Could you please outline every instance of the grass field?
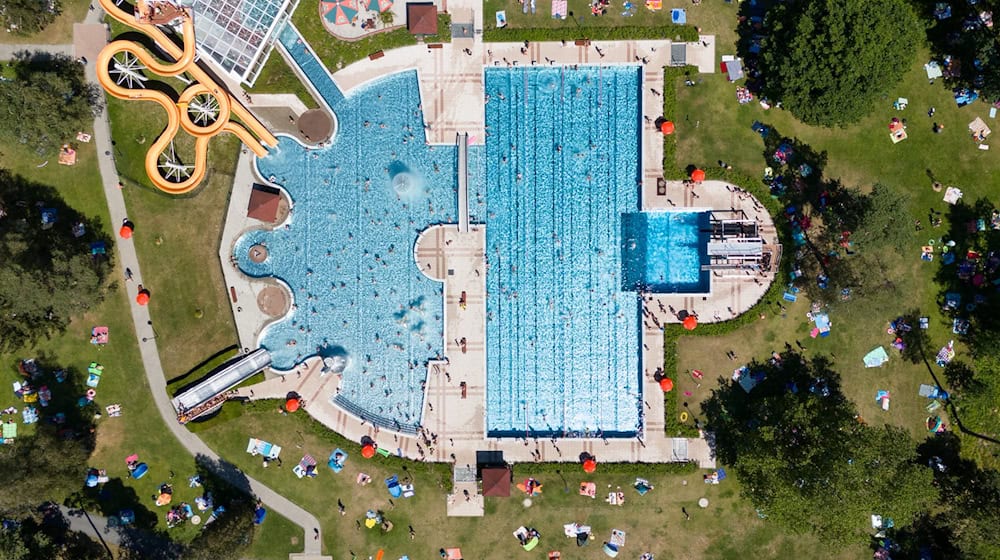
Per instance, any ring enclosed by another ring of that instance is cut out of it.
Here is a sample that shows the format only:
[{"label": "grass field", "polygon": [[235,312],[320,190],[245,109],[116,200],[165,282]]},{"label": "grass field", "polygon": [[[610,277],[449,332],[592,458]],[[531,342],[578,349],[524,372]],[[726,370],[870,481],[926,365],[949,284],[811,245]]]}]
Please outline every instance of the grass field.
[{"label": "grass field", "polygon": [[703,0],[700,5],[693,5],[690,1],[670,0],[663,2],[662,10],[654,11],[647,9],[643,1],[633,2],[636,6],[632,16],[625,16],[620,4],[613,4],[605,15],[592,17],[590,9],[591,2],[587,0],[568,0],[568,12],[573,12],[574,16],[560,19],[551,17],[551,0],[536,1],[536,14],[523,13],[521,3],[517,0],[484,0],[484,30],[496,30],[495,12],[505,10],[508,28],[579,28],[583,37],[588,29],[598,27],[636,27],[659,26],[671,24],[671,8],[682,8],[686,10],[688,24],[702,28],[704,32],[716,34],[719,47],[724,52],[734,52],[736,39],[735,24],[737,3],[727,3],[723,0]]},{"label": "grass field", "polygon": [[[551,474],[551,468],[540,469],[536,476],[544,485],[543,492],[528,509],[522,505],[523,495],[487,499],[486,518],[445,518],[445,481],[450,475],[450,465],[431,466],[423,463],[362,459],[358,444],[345,441],[302,414],[280,415],[277,401],[259,401],[248,406],[245,414],[236,421],[218,423],[198,435],[247,473],[259,479],[318,516],[325,530],[324,552],[336,558],[365,557],[384,549],[386,558],[434,558],[441,547],[460,546],[466,558],[543,557],[548,550],[561,550],[566,558],[602,559],[601,544],[615,527],[628,532],[627,557],[636,557],[647,550],[655,553],[657,559],[722,559],[796,557],[822,550],[822,558],[858,558],[864,549],[827,550],[810,537],[789,536],[758,519],[750,507],[738,499],[738,483],[728,480],[717,486],[704,485],[700,473],[649,475],[655,489],[642,498],[631,488],[635,476],[598,473],[586,476],[577,466],[567,465],[561,475]],[[283,467],[263,468],[260,461],[245,452],[247,438],[257,437],[282,446]],[[595,481],[599,493],[622,486],[627,502],[621,509],[577,494],[580,481]],[[413,479],[416,497],[391,501],[382,480],[393,474]],[[543,536],[539,549],[529,555],[520,551],[511,533],[520,525],[536,527]],[[587,548],[579,548],[562,534],[562,525],[574,522],[592,525],[596,539]],[[369,509],[380,511],[395,525],[391,533],[357,527]],[[316,479],[299,479],[290,471],[306,452],[320,463]],[[343,471],[336,475],[324,464],[336,446],[350,454]],[[372,476],[373,484],[363,487],[354,483],[359,471]],[[531,465],[519,465],[516,483],[533,474]],[[709,508],[701,510],[696,503],[703,496],[710,500]],[[344,502],[346,515],[338,514],[337,500]],[[693,516],[689,522],[683,518],[682,506]],[[412,525],[417,537],[410,541],[408,527]]]},{"label": "grass field", "polygon": [[[90,465],[80,465],[81,490],[85,471],[90,466],[106,469],[112,480],[107,486],[110,498],[102,504],[106,514],[124,507],[133,507],[142,520],[144,513],[159,529],[167,529],[161,510],[157,512],[149,498],[161,482],[169,481],[172,471],[178,500],[193,501],[198,490],[187,488],[186,477],[195,471],[194,460],[167,430],[155,409],[142,367],[120,269],[111,274],[107,299],[82,316],[74,317],[66,333],[48,340],[39,340],[34,345],[0,356],[0,379],[6,386],[18,379],[17,362],[24,358],[46,355],[57,365],[83,376],[88,362],[97,361],[106,367],[96,400],[101,407],[118,402],[122,407],[122,416],[117,418],[104,417],[97,422],[97,443]],[[79,144],[77,166],[59,166],[53,161],[41,168],[39,158],[19,144],[0,143],[0,166],[55,188],[67,203],[85,215],[99,217],[107,234],[114,238],[117,228],[110,224],[96,161],[95,144]],[[263,529],[251,552],[258,558],[280,558],[296,548],[276,547],[272,539],[287,542],[297,529],[275,514]],[[128,479],[124,457],[135,452],[150,466],[150,475],[140,480]],[[103,348],[90,344],[90,328],[99,325],[109,326],[111,342]],[[185,540],[197,534],[192,526],[171,530],[174,538]],[[12,392],[0,393],[0,408],[19,405]],[[33,432],[32,425],[20,425],[19,437],[28,437]],[[40,498],[61,500],[66,496],[47,496]],[[51,386],[53,393],[59,392],[59,386]]]},{"label": "grass field", "polygon": [[[961,187],[968,202],[997,192],[998,180],[983,171],[997,164],[997,152],[978,150],[967,132],[967,124],[978,115],[988,120],[988,106],[979,103],[963,108],[956,107],[949,90],[940,84],[929,85],[921,68],[927,53],[920,53],[900,85],[862,122],[842,129],[825,129],[805,126],[780,109],[763,110],[757,103],[738,105],[734,86],[719,75],[700,76],[696,86],[678,88],[678,164],[712,165],[720,159],[755,177],[766,167],[763,141],[749,126],[756,120],[773,127],[781,136],[798,138],[829,158],[823,175],[866,190],[878,181],[909,197],[913,221],[922,220],[923,230],[912,234],[909,245],[881,257],[882,269],[873,271],[893,281],[897,289],[838,305],[832,317],[834,330],[830,338],[811,340],[806,319],[807,301],[789,305],[784,318],[776,308],[766,320],[723,337],[686,337],[679,346],[681,390],[693,393],[688,399],[692,406],[706,396],[714,381],[698,388],[684,370],[703,369],[708,377],[727,376],[747,359],[765,359],[773,351],[781,351],[786,343],[801,341],[808,351],[831,355],[844,380],[844,390],[869,422],[888,422],[904,426],[922,439],[927,400],[917,395],[918,384],[934,382],[926,365],[906,363],[895,356],[883,369],[865,369],[860,358],[874,347],[893,341],[885,332],[890,320],[913,309],[931,318],[930,339],[932,352],[955,337],[937,302],[939,287],[933,282],[940,264],[919,261],[920,247],[949,232],[947,219],[941,228],[930,228],[928,210],[947,212],[947,206],[931,188],[932,180]],[[907,118],[909,139],[895,145],[889,140],[887,126],[891,117]],[[873,400],[877,389],[892,391],[891,410],[883,412]],[[909,98],[909,107],[896,112],[891,103],[898,97]],[[741,359],[736,362],[721,359],[727,349],[734,349]],[[930,130],[933,122],[946,125],[943,133],[935,134]],[[937,109],[932,120],[926,113],[930,107]],[[965,349],[957,344],[960,358]]]},{"label": "grass field", "polygon": [[[146,151],[165,126],[165,114],[155,105],[109,99],[108,105],[119,173],[126,180],[125,197],[131,220],[136,224],[135,240],[143,274],[142,282],[153,294],[150,306],[162,362],[168,380],[189,371],[209,356],[236,343],[235,327],[223,284],[221,266],[217,257],[223,223],[240,144],[234,136],[224,134],[213,139],[209,147],[208,173],[202,185],[191,195],[180,197],[169,196],[153,188],[146,177],[143,162]],[[192,144],[191,138],[180,132],[176,142],[179,154],[185,154]]]},{"label": "grass field", "polygon": [[9,33],[5,30],[0,30],[0,44],[69,44],[73,42],[73,24],[84,21],[92,0],[61,0],[62,10],[54,22],[38,33],[29,35],[21,35]]}]

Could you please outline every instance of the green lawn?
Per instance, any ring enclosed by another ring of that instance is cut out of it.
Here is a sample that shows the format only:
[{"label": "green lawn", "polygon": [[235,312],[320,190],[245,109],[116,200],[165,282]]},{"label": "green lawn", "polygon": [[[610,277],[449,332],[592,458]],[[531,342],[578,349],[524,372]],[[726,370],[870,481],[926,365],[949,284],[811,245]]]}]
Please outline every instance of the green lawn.
[{"label": "green lawn", "polygon": [[0,44],[71,44],[73,40],[73,24],[84,21],[92,0],[61,0],[61,12],[56,18],[54,22],[38,33],[29,35],[21,35],[9,33],[4,29],[0,29]]},{"label": "green lawn", "polygon": [[[947,219],[941,228],[931,229],[927,215],[930,208],[946,212],[947,206],[931,188],[931,177],[946,184],[961,187],[968,202],[996,192],[999,180],[982,171],[998,163],[996,151],[980,151],[967,133],[967,124],[978,115],[987,119],[988,106],[979,103],[963,108],[956,107],[949,90],[940,83],[929,86],[922,69],[925,53],[920,54],[900,85],[862,123],[841,129],[825,129],[805,126],[780,109],[763,110],[757,103],[739,106],[735,98],[735,86],[718,75],[700,76],[696,87],[679,86],[677,115],[678,163],[710,166],[720,158],[752,176],[760,176],[765,165],[763,141],[749,126],[756,120],[773,127],[783,136],[797,138],[828,157],[825,176],[841,180],[845,185],[866,188],[877,181],[910,196],[913,220],[922,219],[924,230],[913,234],[909,245],[880,258],[880,269],[872,271],[894,282],[897,288],[840,305],[831,317],[834,330],[830,338],[811,340],[806,320],[807,302],[790,305],[784,318],[774,308],[766,320],[723,337],[686,337],[679,346],[680,390],[690,392],[689,405],[701,401],[715,382],[703,382],[699,389],[685,372],[690,369],[703,369],[707,378],[728,377],[734,368],[752,358],[762,359],[798,340],[811,352],[835,356],[836,366],[843,376],[845,393],[855,402],[866,421],[900,424],[923,438],[926,400],[916,394],[919,383],[934,383],[925,365],[905,363],[892,350],[890,363],[879,369],[864,369],[860,358],[873,347],[893,341],[885,331],[890,320],[914,308],[931,318],[930,339],[932,352],[955,337],[936,303],[939,287],[933,282],[940,264],[919,261],[920,247],[948,232]],[[891,117],[907,118],[909,139],[895,145],[889,140],[887,125]],[[876,390],[892,391],[891,410],[883,412],[874,401]],[[909,98],[909,107],[903,111],[893,110],[892,101],[898,97]],[[734,349],[741,359],[737,362],[721,359],[727,349]],[[934,121],[945,125],[945,133],[935,134],[930,130]],[[932,106],[937,108],[933,120],[925,112]],[[957,346],[960,358],[965,348]]]},{"label": "green lawn", "polygon": [[[551,17],[551,2],[547,0],[536,2],[536,14],[524,13],[522,4],[515,0],[484,0],[484,32],[490,40],[506,40],[504,30],[541,29],[560,30],[572,37],[599,37],[600,33],[616,28],[651,28],[671,25],[671,8],[685,8],[687,15],[687,24],[693,29],[700,28],[704,33],[717,35],[717,42],[722,52],[734,52],[737,3],[728,4],[721,0],[704,0],[699,6],[679,0],[666,0],[661,10],[655,11],[647,9],[643,1],[635,2],[635,8],[630,15],[619,5],[609,8],[607,14],[600,16],[591,15],[590,2],[586,0],[569,0],[567,12],[573,12],[573,16],[562,19]],[[495,12],[505,10],[507,23],[506,28],[497,30]],[[674,37],[661,37],[667,39]]]},{"label": "green lawn", "polygon": [[[242,469],[318,516],[324,528],[324,552],[336,558],[365,557],[383,549],[386,557],[434,558],[441,547],[460,546],[466,558],[500,558],[509,555],[542,558],[548,550],[561,550],[571,558],[603,558],[600,545],[614,527],[628,532],[627,556],[634,557],[648,550],[665,559],[703,558],[712,559],[798,557],[821,549],[823,558],[856,558],[864,552],[861,547],[840,551],[827,550],[809,537],[791,537],[760,521],[747,505],[738,499],[738,484],[729,480],[718,486],[704,486],[700,473],[649,475],[656,490],[641,498],[630,487],[635,477],[602,473],[587,476],[574,465],[567,465],[561,477],[551,473],[551,468],[540,469],[537,475],[545,487],[529,509],[522,506],[523,495],[487,499],[486,519],[445,517],[446,485],[450,475],[450,466],[381,459],[361,459],[359,446],[332,433],[302,414],[280,415],[277,401],[260,401],[249,406],[239,420],[217,423],[198,435]],[[248,437],[261,438],[282,446],[283,467],[263,468],[260,461],[244,452]],[[594,481],[606,496],[608,486],[623,487],[628,500],[622,509],[578,495],[577,488],[582,480]],[[520,552],[511,533],[520,525],[533,526],[543,534],[541,547],[530,555]],[[577,549],[574,543],[563,536],[562,525],[573,522],[591,524],[597,539],[587,548]],[[392,473],[414,480],[416,498],[391,500],[382,481]],[[382,511],[395,527],[390,533],[356,527],[369,509]],[[306,452],[321,462],[317,479],[299,479],[290,471]],[[335,474],[324,465],[331,451],[339,446],[350,455],[342,473]],[[361,487],[354,482],[360,471],[374,478],[372,485]],[[531,465],[518,465],[517,481],[534,474]],[[708,510],[698,509],[697,500],[705,496],[711,501]],[[345,503],[347,515],[338,514],[337,501]],[[683,519],[682,506],[693,516],[690,522]],[[411,524],[417,536],[411,542],[407,532]]]},{"label": "green lawn", "polygon": [[[208,173],[202,185],[192,194],[179,197],[169,196],[152,187],[145,174],[143,163],[146,151],[165,126],[165,116],[158,106],[108,98],[108,105],[119,173],[126,182],[125,196],[131,219],[136,225],[136,241],[145,286],[153,293],[150,306],[162,362],[168,380],[188,372],[209,356],[236,343],[236,333],[217,254],[240,143],[234,136],[224,134],[213,139],[209,148]],[[179,155],[187,153],[194,141],[186,135],[179,132],[176,143]]]},{"label": "green lawn", "polygon": [[[89,361],[97,361],[106,367],[96,398],[101,407],[118,402],[122,407],[122,416],[117,418],[103,417],[97,422],[97,444],[89,466],[106,469],[112,480],[106,487],[110,498],[100,504],[105,513],[112,513],[123,507],[132,507],[141,518],[152,519],[159,529],[166,530],[164,512],[153,505],[150,498],[161,482],[174,483],[177,500],[192,502],[199,490],[187,488],[186,477],[196,472],[193,459],[167,430],[155,409],[139,355],[120,264],[109,277],[110,289],[106,300],[84,315],[73,319],[66,333],[7,354],[0,354],[0,380],[8,386],[19,377],[15,364],[22,358],[46,355],[56,364],[82,376]],[[118,228],[110,222],[96,161],[97,156],[94,143],[78,145],[78,163],[75,167],[58,166],[53,157],[48,165],[36,167],[46,161],[19,144],[0,143],[0,165],[40,183],[55,187],[67,203],[86,215],[99,217],[107,234],[114,238]],[[302,532],[281,516],[270,514],[267,526],[261,528],[250,552],[250,558],[284,559],[288,553],[301,550],[301,543],[290,544],[291,539]],[[124,457],[135,452],[150,466],[150,474],[140,480],[128,479]],[[90,344],[90,329],[97,325],[109,326],[111,342],[103,348]],[[171,530],[171,537],[187,541],[198,533],[191,525]],[[0,394],[0,408],[19,405],[12,392]],[[20,425],[19,437],[30,437],[33,426]],[[44,496],[39,498],[62,500],[66,496]],[[87,465],[81,465],[81,488]],[[51,386],[53,393],[59,392],[58,386]]]}]

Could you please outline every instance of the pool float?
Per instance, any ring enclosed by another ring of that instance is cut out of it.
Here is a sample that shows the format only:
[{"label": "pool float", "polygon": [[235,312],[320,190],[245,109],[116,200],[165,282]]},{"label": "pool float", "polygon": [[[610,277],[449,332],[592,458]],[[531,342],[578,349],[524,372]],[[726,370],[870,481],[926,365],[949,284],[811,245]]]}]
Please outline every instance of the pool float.
[{"label": "pool float", "polygon": [[687,411],[682,411],[680,414],[680,420],[682,423],[687,421],[689,417]]}]

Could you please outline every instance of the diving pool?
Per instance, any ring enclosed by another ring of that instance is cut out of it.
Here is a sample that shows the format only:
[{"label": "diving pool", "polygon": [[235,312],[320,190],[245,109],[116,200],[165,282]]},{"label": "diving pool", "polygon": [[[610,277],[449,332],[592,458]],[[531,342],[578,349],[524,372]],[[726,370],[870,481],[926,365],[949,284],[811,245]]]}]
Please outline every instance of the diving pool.
[{"label": "diving pool", "polygon": [[707,211],[665,211],[631,213],[623,219],[623,288],[658,294],[689,293],[694,294],[706,294],[710,292],[710,272],[700,267],[709,264],[707,248],[711,226],[711,213]]},{"label": "diving pool", "polygon": [[633,437],[641,426],[642,388],[639,364],[639,301],[636,293],[622,289],[622,215],[639,211],[641,67],[635,66],[581,66],[565,67],[486,68],[485,73],[487,138],[485,147],[487,227],[487,351],[486,420],[488,436]]}]

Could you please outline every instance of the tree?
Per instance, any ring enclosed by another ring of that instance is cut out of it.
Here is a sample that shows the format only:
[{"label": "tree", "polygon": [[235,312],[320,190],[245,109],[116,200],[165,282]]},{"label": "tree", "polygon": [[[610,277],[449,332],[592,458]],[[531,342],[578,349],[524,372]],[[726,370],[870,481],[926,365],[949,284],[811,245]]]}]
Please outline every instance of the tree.
[{"label": "tree", "polygon": [[253,502],[245,496],[227,503],[225,512],[215,521],[205,527],[202,531],[191,543],[186,552],[185,557],[194,560],[234,560],[242,558],[252,541],[254,535],[253,512]]},{"label": "tree", "polygon": [[[19,348],[32,340],[60,332],[68,326],[70,319],[101,301],[105,292],[104,281],[110,269],[108,257],[111,253],[110,239],[103,235],[100,220],[86,217],[67,205],[51,187],[33,183],[0,168],[0,282],[0,352]],[[42,209],[55,211],[55,222],[50,228],[42,227]],[[105,255],[92,255],[91,243],[104,243]],[[86,233],[78,237],[72,232],[76,224],[82,225]]]},{"label": "tree", "polygon": [[776,100],[805,123],[826,126],[842,125],[858,121],[872,110],[875,100],[898,82],[914,57],[921,28],[915,15],[905,0],[798,0],[777,3],[768,11],[767,22],[771,29],[764,41],[760,62],[765,94]]},{"label": "tree", "polygon": [[0,21],[7,30],[19,35],[29,35],[39,32],[54,21],[61,11],[61,3],[57,0],[0,0]]},{"label": "tree", "polygon": [[823,357],[807,362],[801,356],[790,352],[769,364],[752,364],[749,371],[761,382],[748,393],[739,384],[723,381],[702,406],[715,437],[718,460],[729,465],[742,483],[742,493],[768,518],[795,532],[810,532],[831,543],[866,542],[869,536],[861,529],[871,512],[893,518],[898,526],[908,525],[935,497],[930,470],[916,462],[916,445],[904,430],[893,427],[869,427],[859,422],[853,406],[840,391],[839,378]]},{"label": "tree", "polygon": [[909,196],[904,192],[895,191],[878,182],[869,193],[861,197],[861,216],[853,236],[867,248],[878,250],[896,250],[912,243],[915,236],[909,208]]},{"label": "tree", "polygon": [[28,145],[41,154],[54,152],[64,143],[74,138],[77,132],[90,127],[93,119],[101,109],[101,92],[97,86],[86,81],[82,66],[68,57],[20,53],[13,62],[14,79],[0,81],[0,132],[17,142]]}]

